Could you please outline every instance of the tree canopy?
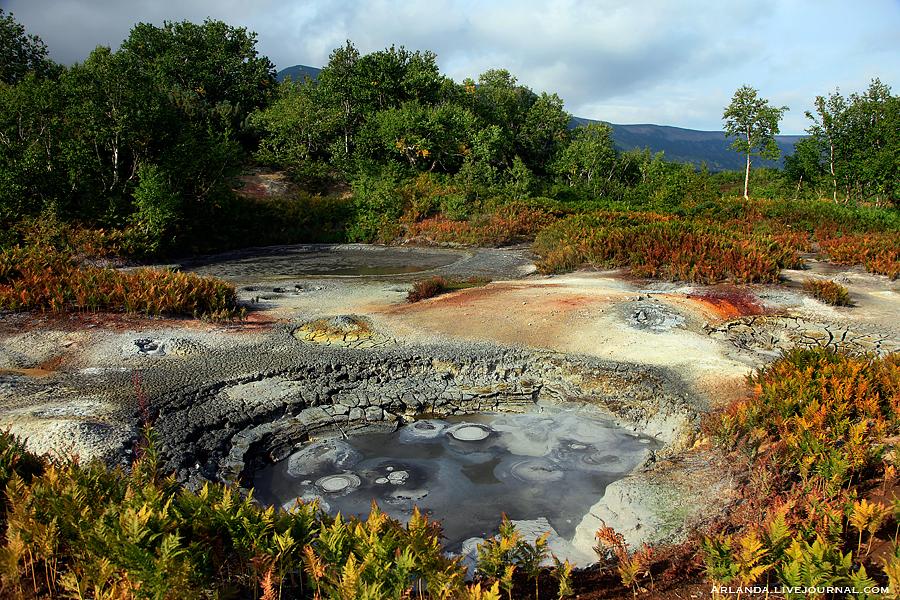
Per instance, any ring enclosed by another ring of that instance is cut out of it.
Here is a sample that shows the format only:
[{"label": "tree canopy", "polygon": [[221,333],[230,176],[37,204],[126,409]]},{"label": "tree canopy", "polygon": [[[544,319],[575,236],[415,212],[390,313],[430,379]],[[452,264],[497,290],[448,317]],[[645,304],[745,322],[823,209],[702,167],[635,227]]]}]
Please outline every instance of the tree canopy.
[{"label": "tree canopy", "polygon": [[[171,237],[184,216],[198,216],[215,196],[230,186],[228,179],[243,160],[247,117],[267,104],[275,89],[274,70],[268,59],[257,55],[255,34],[210,19],[200,25],[185,22],[135,26],[118,51],[99,46],[84,60],[50,78],[41,77],[40,64],[33,64],[13,82],[0,85],[0,183],[0,218],[9,221],[52,207],[64,218],[82,219],[113,228],[152,220],[154,236]],[[18,39],[30,40],[23,32]]]},{"label": "tree canopy", "polygon": [[10,84],[15,84],[22,80],[30,73],[40,76],[45,76],[56,70],[54,64],[49,60],[47,47],[41,39],[35,35],[27,34],[24,26],[17,22],[12,14],[6,12],[0,7],[0,81]]},{"label": "tree canopy", "polygon": [[469,79],[458,85],[440,74],[432,52],[414,52],[395,46],[362,56],[350,41],[335,50],[315,82],[289,83],[271,107],[255,115],[253,123],[261,130],[260,158],[278,166],[298,165],[298,161],[317,161],[351,174],[368,164],[399,163],[417,172],[458,173],[467,163],[471,169],[508,171],[517,159],[530,171],[548,174],[552,160],[568,140],[569,115],[564,110],[562,100],[554,94],[537,94],[521,84],[506,70],[490,70],[480,76],[477,84]]},{"label": "tree canopy", "polygon": [[891,88],[877,79],[872,80],[866,91],[845,97],[837,90],[826,96],[817,96],[814,103],[815,111],[807,111],[806,116],[812,122],[807,131],[819,155],[819,162],[831,183],[832,198],[836,201],[840,193],[845,201],[853,199],[862,200],[873,197],[877,200],[896,199],[900,193],[900,97],[891,94]]}]

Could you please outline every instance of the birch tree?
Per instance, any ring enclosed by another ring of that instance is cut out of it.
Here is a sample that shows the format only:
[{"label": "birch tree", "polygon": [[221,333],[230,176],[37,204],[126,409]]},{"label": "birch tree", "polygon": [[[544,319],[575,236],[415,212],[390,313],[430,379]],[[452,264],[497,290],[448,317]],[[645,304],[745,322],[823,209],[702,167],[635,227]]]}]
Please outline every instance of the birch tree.
[{"label": "birch tree", "polygon": [[774,137],[779,133],[779,122],[789,107],[771,107],[769,101],[759,96],[757,90],[745,84],[736,91],[729,106],[724,109],[725,134],[729,138],[734,138],[731,144],[731,149],[746,155],[744,194],[745,200],[749,198],[749,176],[753,156],[771,160],[778,160],[780,152]]},{"label": "birch tree", "polygon": [[828,165],[832,183],[833,201],[837,201],[838,178],[835,165],[838,161],[839,144],[846,134],[847,125],[846,121],[847,105],[846,100],[836,91],[827,97],[817,96],[814,102],[815,114],[809,111],[804,114],[814,123],[806,131],[812,136],[818,140],[828,149]]}]

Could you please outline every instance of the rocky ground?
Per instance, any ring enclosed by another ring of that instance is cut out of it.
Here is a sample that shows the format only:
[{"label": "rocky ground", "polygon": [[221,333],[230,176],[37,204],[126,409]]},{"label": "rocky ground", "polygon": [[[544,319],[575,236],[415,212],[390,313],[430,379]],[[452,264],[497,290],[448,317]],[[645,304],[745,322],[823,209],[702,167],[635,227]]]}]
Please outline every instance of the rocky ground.
[{"label": "rocky ground", "polygon": [[[746,392],[746,373],[792,346],[822,345],[881,354],[900,349],[900,286],[882,277],[809,259],[807,271],[785,271],[782,284],[762,286],[700,286],[632,280],[617,272],[582,272],[561,276],[538,276],[526,250],[439,250],[348,245],[331,247],[305,246],[247,251],[196,260],[179,266],[235,281],[241,300],[254,309],[243,323],[222,324],[116,315],[0,315],[0,425],[24,437],[34,450],[127,463],[142,420],[152,420],[168,465],[189,486],[210,478],[240,482],[260,462],[282,458],[310,437],[346,433],[361,427],[390,427],[421,414],[444,415],[490,410],[518,410],[532,404],[575,400],[615,418],[621,424],[659,438],[667,446],[643,468],[612,485],[584,519],[573,543],[588,550],[601,521],[622,531],[632,543],[683,537],[694,525],[719,513],[733,498],[734,485],[698,441],[698,422],[705,412]],[[408,305],[404,299],[413,281],[433,275],[491,277],[493,283]],[[804,278],[827,277],[848,287],[854,306],[834,309],[808,297],[801,288]]]}]

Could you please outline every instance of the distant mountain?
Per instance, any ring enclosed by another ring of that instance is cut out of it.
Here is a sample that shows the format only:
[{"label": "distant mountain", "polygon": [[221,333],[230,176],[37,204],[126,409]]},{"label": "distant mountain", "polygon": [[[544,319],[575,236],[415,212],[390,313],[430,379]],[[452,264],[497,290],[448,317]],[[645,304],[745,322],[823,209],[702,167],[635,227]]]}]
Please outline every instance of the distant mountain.
[{"label": "distant mountain", "polygon": [[[620,150],[649,148],[652,153],[663,151],[667,160],[698,165],[705,163],[711,171],[718,171],[744,168],[745,164],[743,156],[730,149],[730,142],[722,131],[703,131],[651,124],[621,125],[609,123],[612,128],[614,141]],[[792,154],[794,144],[804,136],[794,135],[778,135],[776,141],[784,156]],[[573,117],[570,123],[572,127],[582,126],[599,121],[577,117]],[[754,166],[780,166],[783,161],[763,161],[754,158]]]},{"label": "distant mountain", "polygon": [[[702,131],[669,126],[648,124],[621,125],[609,123],[613,130],[613,140],[621,151],[647,148],[653,153],[663,151],[667,160],[698,165],[705,163],[711,171],[743,169],[745,164],[743,156],[729,148],[729,141],[722,131]],[[295,65],[279,71],[276,76],[279,82],[290,76],[293,81],[301,81],[308,77],[315,80],[321,69],[303,65]],[[776,141],[784,156],[792,154],[794,144],[804,136],[781,135],[776,137]],[[573,116],[569,124],[572,128],[600,121]],[[754,166],[780,166],[784,161],[762,161],[754,158]]]},{"label": "distant mountain", "polygon": [[295,66],[288,67],[277,72],[276,79],[280,82],[289,77],[295,82],[300,82],[304,81],[306,77],[315,80],[322,69],[304,65],[293,65]]}]

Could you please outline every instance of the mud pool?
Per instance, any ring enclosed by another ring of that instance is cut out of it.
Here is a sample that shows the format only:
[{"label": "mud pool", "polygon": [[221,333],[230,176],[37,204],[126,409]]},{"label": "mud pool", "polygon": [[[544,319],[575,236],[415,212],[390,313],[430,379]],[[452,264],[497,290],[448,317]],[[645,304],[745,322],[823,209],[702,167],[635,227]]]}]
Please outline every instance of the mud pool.
[{"label": "mud pool", "polygon": [[411,249],[356,245],[310,245],[306,246],[274,247],[216,255],[184,263],[183,268],[205,275],[214,276],[237,282],[265,281],[310,277],[373,277],[419,273],[446,266],[465,257],[466,253],[443,250]]},{"label": "mud pool", "polygon": [[387,514],[404,521],[416,506],[442,521],[448,550],[457,551],[468,538],[484,538],[494,533],[503,512],[516,521],[546,520],[560,537],[571,540],[583,516],[601,499],[607,486],[642,464],[660,444],[651,438],[639,436],[585,410],[550,408],[524,414],[485,414],[415,421],[389,433],[370,433],[314,441],[279,463],[260,471],[253,481],[259,501],[290,508],[297,498],[307,501],[318,499],[323,509],[335,514],[366,516],[374,499]]}]

